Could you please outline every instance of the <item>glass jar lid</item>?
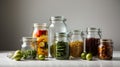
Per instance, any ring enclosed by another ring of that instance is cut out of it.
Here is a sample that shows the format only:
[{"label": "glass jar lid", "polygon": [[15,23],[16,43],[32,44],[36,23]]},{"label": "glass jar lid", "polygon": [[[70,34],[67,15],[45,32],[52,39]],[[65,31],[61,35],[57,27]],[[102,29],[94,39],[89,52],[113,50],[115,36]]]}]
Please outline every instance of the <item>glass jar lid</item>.
[{"label": "glass jar lid", "polygon": [[34,22],[34,27],[47,27],[47,23],[41,23],[43,24],[35,23]]},{"label": "glass jar lid", "polygon": [[101,31],[100,28],[88,27],[90,28],[87,28],[88,33],[89,32],[93,32],[98,31],[100,32]]},{"label": "glass jar lid", "polygon": [[32,37],[22,37],[22,41],[24,42],[31,41],[37,41],[37,39]]},{"label": "glass jar lid", "polygon": [[56,33],[56,37],[67,37],[68,36],[67,33]]},{"label": "glass jar lid", "polygon": [[62,16],[52,16],[50,19],[50,21],[66,21],[66,19]]},{"label": "glass jar lid", "polygon": [[112,39],[100,39],[100,42],[108,42],[112,43]]}]

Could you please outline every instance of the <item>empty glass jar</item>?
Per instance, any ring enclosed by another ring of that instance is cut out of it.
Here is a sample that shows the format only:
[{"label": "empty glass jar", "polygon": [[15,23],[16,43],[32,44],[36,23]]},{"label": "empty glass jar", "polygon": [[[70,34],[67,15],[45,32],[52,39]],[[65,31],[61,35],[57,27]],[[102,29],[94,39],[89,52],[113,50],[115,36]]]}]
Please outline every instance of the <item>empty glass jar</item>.
[{"label": "empty glass jar", "polygon": [[22,38],[23,44],[22,42],[21,50],[25,51],[26,50],[36,50],[37,44],[36,46],[37,42],[36,44],[36,38],[28,37],[24,37]]}]

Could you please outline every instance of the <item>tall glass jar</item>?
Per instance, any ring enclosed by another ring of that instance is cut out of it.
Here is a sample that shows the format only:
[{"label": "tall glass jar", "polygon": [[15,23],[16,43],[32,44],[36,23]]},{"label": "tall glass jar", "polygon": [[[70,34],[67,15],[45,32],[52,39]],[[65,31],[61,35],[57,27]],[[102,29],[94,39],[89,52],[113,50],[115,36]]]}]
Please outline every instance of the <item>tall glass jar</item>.
[{"label": "tall glass jar", "polygon": [[[51,51],[53,50],[50,50],[50,46],[51,48],[53,43],[54,45],[55,39],[55,33],[67,33],[68,31],[66,23],[65,24],[66,19],[62,16],[54,16],[50,18],[50,22],[51,22],[49,26],[48,34],[49,38],[48,36],[49,40],[49,53],[53,53]],[[51,54],[49,54],[49,57],[55,57]]]},{"label": "tall glass jar", "polygon": [[56,33],[56,37],[55,46],[56,44],[55,53],[55,58],[59,60],[65,60],[69,59],[69,44],[68,35],[65,33]]},{"label": "tall glass jar", "polygon": [[40,24],[36,23],[34,24],[33,37],[36,38],[37,38],[37,54],[40,55],[46,55],[44,56],[48,57],[48,37],[47,24],[46,23]]},{"label": "tall glass jar", "polygon": [[99,41],[101,37],[101,33],[100,29],[94,28],[87,28],[87,32],[86,43],[86,52],[88,53],[92,53],[94,55],[92,56],[97,56],[98,54],[98,49]]},{"label": "tall glass jar", "polygon": [[70,54],[71,58],[79,58],[81,54],[83,51],[83,40],[81,36],[81,32],[83,31],[75,30],[73,31],[72,31],[71,35],[70,48]]},{"label": "tall glass jar", "polygon": [[112,59],[113,51],[113,44],[112,46],[113,43],[111,39],[101,39],[100,42],[100,44],[98,48],[99,56],[98,54],[99,59],[106,60],[111,60]]}]

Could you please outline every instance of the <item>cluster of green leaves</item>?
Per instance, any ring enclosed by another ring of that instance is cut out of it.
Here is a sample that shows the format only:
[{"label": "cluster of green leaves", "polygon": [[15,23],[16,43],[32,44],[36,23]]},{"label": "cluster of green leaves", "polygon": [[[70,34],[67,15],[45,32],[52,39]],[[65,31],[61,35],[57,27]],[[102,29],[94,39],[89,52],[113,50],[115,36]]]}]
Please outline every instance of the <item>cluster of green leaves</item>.
[{"label": "cluster of green leaves", "polygon": [[23,50],[25,51],[20,50],[16,50],[12,57],[12,59],[17,60],[15,61],[19,61],[23,59],[25,60],[26,59],[35,59],[36,57],[36,50]]},{"label": "cluster of green leaves", "polygon": [[21,58],[26,59],[35,59],[36,57],[36,50],[27,50],[23,51],[23,57]]}]

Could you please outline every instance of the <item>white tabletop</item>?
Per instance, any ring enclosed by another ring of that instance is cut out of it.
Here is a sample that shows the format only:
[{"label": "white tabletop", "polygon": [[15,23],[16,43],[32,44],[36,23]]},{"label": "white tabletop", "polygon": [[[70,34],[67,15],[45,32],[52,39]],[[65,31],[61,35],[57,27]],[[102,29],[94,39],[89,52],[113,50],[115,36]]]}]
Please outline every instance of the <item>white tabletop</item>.
[{"label": "white tabletop", "polygon": [[9,52],[0,52],[0,67],[120,67],[120,51],[114,51],[113,54],[113,59],[111,60],[94,60],[90,61],[84,60],[78,59],[80,60],[57,60],[49,58],[48,59],[44,61],[36,60],[31,60],[19,61],[15,61],[8,58],[7,55]]}]

